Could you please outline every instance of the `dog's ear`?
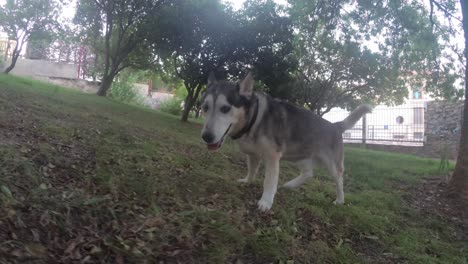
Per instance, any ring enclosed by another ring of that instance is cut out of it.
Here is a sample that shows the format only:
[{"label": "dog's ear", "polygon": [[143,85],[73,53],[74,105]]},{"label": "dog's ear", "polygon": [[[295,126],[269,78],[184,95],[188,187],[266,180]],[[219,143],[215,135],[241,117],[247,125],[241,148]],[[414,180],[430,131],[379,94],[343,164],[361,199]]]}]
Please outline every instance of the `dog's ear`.
[{"label": "dog's ear", "polygon": [[240,83],[239,88],[239,94],[243,96],[245,96],[249,98],[251,97],[253,92],[254,80],[252,75],[250,71]]},{"label": "dog's ear", "polygon": [[211,71],[209,75],[207,83],[207,87],[213,84],[216,84],[217,82],[216,78],[213,71]]}]

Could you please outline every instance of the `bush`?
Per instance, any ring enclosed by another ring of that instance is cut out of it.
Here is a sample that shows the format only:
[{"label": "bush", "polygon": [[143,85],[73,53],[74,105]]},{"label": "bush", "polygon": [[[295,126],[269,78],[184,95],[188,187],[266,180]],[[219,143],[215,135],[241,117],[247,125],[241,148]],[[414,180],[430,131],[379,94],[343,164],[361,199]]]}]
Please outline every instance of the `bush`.
[{"label": "bush", "polygon": [[180,116],[181,115],[183,110],[182,103],[187,95],[187,91],[183,85],[180,86],[175,89],[175,96],[172,98],[161,102],[160,106],[160,110],[167,113],[174,115]]},{"label": "bush", "polygon": [[175,97],[172,98],[161,102],[160,109],[161,111],[174,115],[179,115],[182,113],[182,109],[181,104],[183,100],[179,98]]},{"label": "bush", "polygon": [[121,102],[140,105],[143,105],[143,99],[138,93],[136,89],[132,86],[133,80],[132,78],[124,78],[126,79],[121,78],[124,80],[116,81],[114,82],[110,90],[109,96],[114,99]]}]

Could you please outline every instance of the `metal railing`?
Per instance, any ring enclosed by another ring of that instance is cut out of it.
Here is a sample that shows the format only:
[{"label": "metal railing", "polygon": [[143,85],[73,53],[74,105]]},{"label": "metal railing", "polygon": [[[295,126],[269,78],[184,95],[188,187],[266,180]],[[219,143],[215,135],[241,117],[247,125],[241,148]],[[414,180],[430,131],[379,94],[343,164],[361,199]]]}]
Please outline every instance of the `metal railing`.
[{"label": "metal railing", "polygon": [[[412,106],[390,107],[378,106],[372,113],[365,116],[352,128],[343,132],[343,139],[348,142],[355,142],[397,145],[412,145],[423,146],[425,139],[425,127],[424,122],[425,108],[422,103]],[[341,121],[349,115],[349,112],[342,110],[333,110],[323,117],[332,122]]]}]

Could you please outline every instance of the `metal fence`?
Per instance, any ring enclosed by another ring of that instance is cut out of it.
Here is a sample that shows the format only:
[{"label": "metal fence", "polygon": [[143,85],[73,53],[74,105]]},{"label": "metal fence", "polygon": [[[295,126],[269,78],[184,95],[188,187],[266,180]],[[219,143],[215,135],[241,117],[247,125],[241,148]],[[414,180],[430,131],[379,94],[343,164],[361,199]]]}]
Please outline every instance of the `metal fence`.
[{"label": "metal fence", "polygon": [[[343,139],[348,142],[356,142],[395,145],[402,145],[423,146],[425,139],[424,129],[425,109],[423,102],[414,105],[395,107],[391,107],[379,106],[375,108],[371,114],[368,114],[360,120],[353,128],[348,130],[343,133]],[[332,122],[342,121],[350,113],[340,109],[336,109],[324,115],[324,118]]]}]

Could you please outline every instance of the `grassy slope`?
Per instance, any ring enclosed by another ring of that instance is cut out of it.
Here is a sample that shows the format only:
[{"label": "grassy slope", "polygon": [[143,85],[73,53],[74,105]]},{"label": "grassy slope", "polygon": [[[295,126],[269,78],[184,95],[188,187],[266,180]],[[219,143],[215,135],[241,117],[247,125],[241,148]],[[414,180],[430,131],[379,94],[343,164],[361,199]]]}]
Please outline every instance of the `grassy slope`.
[{"label": "grassy slope", "polygon": [[[245,263],[292,260],[296,263],[358,263],[362,262],[453,263],[467,263],[467,245],[454,240],[452,227],[435,217],[422,216],[409,207],[404,198],[410,187],[426,175],[437,175],[438,162],[416,157],[355,149],[346,149],[346,180],[347,204],[341,207],[332,206],[334,187],[328,177],[319,170],[318,177],[297,191],[279,190],[271,215],[256,212],[256,200],[261,196],[261,181],[242,186],[235,181],[246,173],[243,159],[229,142],[220,153],[209,153],[199,139],[199,124],[183,124],[171,116],[118,103],[107,99],[75,92],[29,80],[0,75],[0,260],[45,262],[60,261],[66,263],[86,259],[92,262],[127,263],[159,260],[188,262],[217,263],[240,260]],[[297,171],[285,163],[281,173],[281,182],[294,177]]]}]

